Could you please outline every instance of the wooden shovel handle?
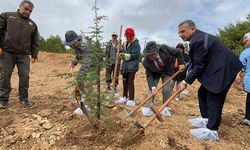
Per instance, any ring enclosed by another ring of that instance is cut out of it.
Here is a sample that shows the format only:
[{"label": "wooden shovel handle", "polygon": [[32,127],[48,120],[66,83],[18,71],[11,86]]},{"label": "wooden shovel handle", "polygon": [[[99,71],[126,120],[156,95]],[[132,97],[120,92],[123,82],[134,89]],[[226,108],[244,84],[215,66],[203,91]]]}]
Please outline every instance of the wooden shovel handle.
[{"label": "wooden shovel handle", "polygon": [[112,84],[114,87],[116,78],[118,65],[119,64],[119,60],[120,60],[118,56],[121,49],[121,40],[122,30],[122,26],[121,24],[119,37],[118,41],[118,45],[116,55],[116,59],[114,71],[114,75],[112,80]]},{"label": "wooden shovel handle", "polygon": [[[167,106],[176,95],[180,92],[181,92],[181,89],[180,88],[176,90],[167,100],[164,104],[162,104],[158,110],[160,112]],[[157,116],[155,113],[149,120],[147,123],[143,125],[144,128],[148,127],[157,117]]]},{"label": "wooden shovel handle", "polygon": [[[158,88],[157,87],[156,94],[153,94],[153,93],[145,99],[138,105],[129,113],[127,117],[131,116],[133,114],[141,107],[149,100],[153,97],[160,92],[161,89],[175,77],[181,72],[179,71],[178,71],[174,74],[166,81]],[[188,62],[185,66],[185,69],[188,65]]]}]

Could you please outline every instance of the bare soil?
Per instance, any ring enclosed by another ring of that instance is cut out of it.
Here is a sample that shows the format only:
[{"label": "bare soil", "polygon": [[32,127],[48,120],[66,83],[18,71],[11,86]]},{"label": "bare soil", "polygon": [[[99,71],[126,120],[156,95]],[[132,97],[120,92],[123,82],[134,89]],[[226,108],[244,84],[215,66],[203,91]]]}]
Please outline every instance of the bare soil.
[{"label": "bare soil", "polygon": [[[0,110],[0,149],[18,149],[25,150],[29,149],[36,150],[47,150],[45,149],[57,150],[66,149],[64,150],[96,149],[117,150],[115,149],[156,150],[168,149],[203,150],[215,149],[226,150],[232,149],[243,150],[250,149],[250,127],[241,123],[244,117],[245,107],[245,93],[239,85],[233,85],[229,91],[223,111],[223,115],[219,132],[220,137],[220,141],[216,142],[211,142],[203,141],[193,138],[189,133],[190,127],[187,120],[190,118],[199,116],[198,102],[197,97],[198,81],[188,87],[189,95],[181,95],[181,101],[173,100],[170,105],[172,117],[163,117],[163,124],[156,120],[145,130],[145,136],[134,144],[124,148],[120,147],[123,136],[135,120],[141,124],[145,123],[150,117],[144,117],[139,110],[134,117],[126,119],[122,117],[125,111],[129,111],[132,109],[121,105],[115,107],[111,109],[107,109],[106,114],[101,117],[100,126],[99,131],[93,128],[84,116],[76,116],[73,112],[77,107],[73,94],[74,87],[67,88],[72,78],[65,79],[60,77],[60,74],[71,73],[68,65],[70,61],[75,56],[66,54],[57,54],[41,52],[39,56],[39,62],[31,64],[30,81],[29,98],[35,105],[31,108],[23,108],[18,99],[18,83],[17,70],[13,71],[12,82],[12,90],[9,102],[9,108]],[[141,66],[136,76],[135,84],[136,92],[136,99],[138,103],[147,96],[147,85],[144,68]],[[118,87],[119,94],[122,94],[122,81],[120,76],[120,83]],[[159,107],[161,103],[161,93],[157,97],[157,106]],[[104,70],[101,77],[104,78]],[[95,114],[90,115],[95,116]]]}]

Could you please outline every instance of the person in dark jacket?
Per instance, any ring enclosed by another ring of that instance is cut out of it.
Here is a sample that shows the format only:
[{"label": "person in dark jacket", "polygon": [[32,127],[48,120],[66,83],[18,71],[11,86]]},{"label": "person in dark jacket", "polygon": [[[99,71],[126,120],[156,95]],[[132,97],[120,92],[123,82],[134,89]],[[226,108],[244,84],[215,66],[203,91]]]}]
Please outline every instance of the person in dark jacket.
[{"label": "person in dark jacket", "polygon": [[191,20],[186,20],[182,22],[178,25],[179,36],[185,41],[190,41],[190,49],[189,56],[191,64],[190,70],[186,78],[182,82],[179,87],[182,90],[186,89],[187,84],[191,84],[197,79],[201,84],[198,93],[199,107],[202,118],[198,118],[189,120],[192,126],[199,128],[197,129],[192,129],[190,132],[194,137],[205,140],[214,141],[219,139],[218,131],[221,119],[222,111],[226,96],[230,87],[239,71],[244,67],[239,60],[228,47],[225,46],[217,37],[196,29],[195,23]]},{"label": "person in dark jacket", "polygon": [[[146,46],[145,50],[146,56],[143,61],[143,65],[146,70],[146,73],[149,90],[149,95],[156,92],[156,88],[160,78],[162,79],[162,83],[163,83],[169,79],[173,74],[174,73],[172,61],[172,57],[177,57],[179,62],[180,62],[178,66],[179,69],[182,70],[184,69],[184,59],[182,54],[181,51],[177,50],[176,48],[170,47],[164,44],[160,45],[157,45],[155,41],[151,41],[146,44]],[[172,93],[173,86],[169,83],[164,86],[162,92],[163,98],[162,103],[163,103],[169,98]],[[146,107],[142,109],[142,113],[146,116],[149,116],[153,114],[151,110]],[[163,113],[162,114],[167,116],[168,114],[163,112],[168,112],[167,108],[161,112]],[[154,103],[154,99],[153,98],[150,100],[150,104]]]},{"label": "person in dark jacket", "polygon": [[127,101],[126,105],[134,107],[135,105],[134,97],[135,93],[134,81],[136,72],[139,70],[139,66],[140,52],[141,48],[139,42],[139,40],[135,38],[135,33],[133,28],[127,28],[125,31],[125,36],[126,40],[123,44],[122,48],[123,52],[119,54],[123,59],[123,61],[121,69],[121,73],[123,77],[123,98],[118,99],[118,103],[123,103]]},{"label": "person in dark jacket", "polygon": [[[175,84],[178,90],[179,85],[182,81],[183,80],[185,79],[187,71],[187,69],[183,70],[185,71],[179,73],[173,80],[174,83],[173,83],[175,87]],[[181,51],[182,55],[183,54],[185,64],[186,63],[188,63],[189,59],[188,53],[187,55],[184,51],[185,49],[185,48],[183,44],[182,43],[178,43],[180,44],[177,44],[176,48]],[[175,57],[174,56],[172,61],[173,61],[174,72],[177,72],[179,69],[179,62],[177,58]],[[175,98],[175,100],[178,100],[176,101],[180,100],[180,93],[178,93]]]},{"label": "person in dark jacket", "polygon": [[4,51],[1,53],[0,64],[0,108],[7,108],[8,105],[9,95],[11,91],[11,84],[10,82],[12,73],[16,64],[18,70],[19,82],[19,99],[21,103],[24,107],[31,107],[32,105],[28,98],[29,81],[30,65],[30,54],[33,62],[38,59],[38,30],[37,26],[34,21],[30,20],[30,14],[32,13],[34,6],[32,2],[27,0],[23,0],[20,4],[19,9],[15,12],[5,12],[0,15],[0,48]]},{"label": "person in dark jacket", "polygon": [[113,77],[114,79],[115,65],[116,61],[117,61],[116,75],[115,79],[114,92],[117,93],[117,88],[119,76],[120,64],[120,60],[116,60],[118,41],[117,38],[118,36],[116,32],[112,33],[112,40],[111,40],[107,43],[106,50],[106,59],[108,63],[107,67],[106,68],[106,77],[107,89],[110,90],[112,89],[110,87],[111,83]]}]

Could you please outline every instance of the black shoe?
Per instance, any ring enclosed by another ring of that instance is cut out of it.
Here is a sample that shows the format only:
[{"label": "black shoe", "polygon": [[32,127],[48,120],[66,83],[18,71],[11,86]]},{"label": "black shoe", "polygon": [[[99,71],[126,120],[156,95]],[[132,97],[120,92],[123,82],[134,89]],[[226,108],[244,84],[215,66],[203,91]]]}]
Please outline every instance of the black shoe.
[{"label": "black shoe", "polygon": [[8,101],[0,101],[0,109],[6,109],[8,106]]},{"label": "black shoe", "polygon": [[110,85],[107,85],[107,90],[111,90],[111,89]]},{"label": "black shoe", "polygon": [[118,92],[116,86],[114,89],[114,93],[117,93]]},{"label": "black shoe", "polygon": [[26,108],[30,107],[34,104],[28,100],[24,100],[26,101],[20,101],[22,105]]}]

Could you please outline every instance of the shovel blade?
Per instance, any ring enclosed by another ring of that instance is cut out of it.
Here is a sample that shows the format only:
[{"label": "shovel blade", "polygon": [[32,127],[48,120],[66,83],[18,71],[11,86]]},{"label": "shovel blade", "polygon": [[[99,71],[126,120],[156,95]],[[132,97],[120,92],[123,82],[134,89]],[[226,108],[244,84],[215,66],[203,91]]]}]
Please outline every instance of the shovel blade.
[{"label": "shovel blade", "polygon": [[123,137],[122,141],[121,142],[121,147],[126,147],[133,144],[137,142],[143,137],[145,136],[144,130],[143,126],[138,123],[139,122],[134,122],[132,126],[128,129]]}]

